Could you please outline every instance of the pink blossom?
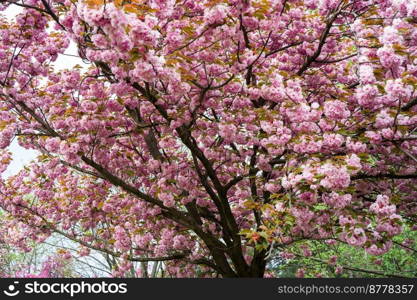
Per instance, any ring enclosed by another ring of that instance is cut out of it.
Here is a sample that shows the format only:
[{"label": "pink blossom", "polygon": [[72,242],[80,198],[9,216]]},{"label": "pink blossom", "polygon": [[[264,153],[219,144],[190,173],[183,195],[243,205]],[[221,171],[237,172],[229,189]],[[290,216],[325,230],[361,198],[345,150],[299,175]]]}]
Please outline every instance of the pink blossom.
[{"label": "pink blossom", "polygon": [[334,192],[333,192],[328,195],[324,196],[323,195],[324,202],[330,206],[331,207],[340,209],[345,207],[351,203],[352,196],[350,194],[340,195]]},{"label": "pink blossom", "polygon": [[361,81],[362,84],[372,84],[376,82],[375,75],[374,77],[374,72],[373,68],[369,65],[361,65],[359,68],[359,74]]},{"label": "pink blossom", "polygon": [[336,101],[329,101],[325,102],[324,108],[324,112],[325,116],[331,120],[342,120],[347,118],[351,115],[347,107],[346,103],[344,103],[338,100],[334,100]]},{"label": "pink blossom", "polygon": [[320,185],[328,189],[340,189],[348,187],[350,183],[350,176],[348,172],[347,171],[346,167],[338,167],[328,163],[323,165],[320,169],[322,174],[324,174],[325,178],[320,181]]}]

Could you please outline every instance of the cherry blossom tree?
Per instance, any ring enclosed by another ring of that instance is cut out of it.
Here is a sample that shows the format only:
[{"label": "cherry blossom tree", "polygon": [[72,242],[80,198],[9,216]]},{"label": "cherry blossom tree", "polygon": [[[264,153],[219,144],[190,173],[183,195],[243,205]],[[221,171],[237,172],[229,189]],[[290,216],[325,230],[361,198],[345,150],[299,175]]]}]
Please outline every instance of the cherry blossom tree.
[{"label": "cherry blossom tree", "polygon": [[[0,188],[0,206],[10,216],[6,223],[10,243],[26,249],[29,240],[41,243],[54,232],[79,244],[81,248],[103,252],[122,261],[113,272],[113,276],[125,276],[135,262],[164,262],[166,270],[177,277],[263,277],[267,273],[266,264],[278,248],[283,249],[299,240],[322,240],[351,244],[375,256],[387,252],[405,223],[416,230],[417,126],[417,2],[407,0],[86,0],[0,0],[2,12],[14,5],[23,9],[11,22],[0,14],[0,122],[1,170],[5,170],[12,156],[7,147],[15,137],[23,148],[39,150],[39,157],[14,176],[2,180]],[[54,63],[71,44],[75,43],[84,65],[63,71],[56,70]]]}]

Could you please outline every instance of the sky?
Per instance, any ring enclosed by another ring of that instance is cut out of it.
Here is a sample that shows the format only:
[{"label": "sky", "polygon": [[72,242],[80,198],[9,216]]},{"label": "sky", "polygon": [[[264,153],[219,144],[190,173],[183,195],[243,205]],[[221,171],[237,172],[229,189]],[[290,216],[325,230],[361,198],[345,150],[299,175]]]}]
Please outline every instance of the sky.
[{"label": "sky", "polygon": [[[12,153],[12,161],[5,172],[2,175],[3,179],[16,174],[24,167],[24,165],[35,159],[39,152],[32,150],[24,149],[18,145],[17,139],[14,139],[9,148]],[[73,68],[76,65],[84,65],[81,59],[76,57],[63,55],[59,55],[58,59],[55,61],[54,65],[56,70],[69,69]],[[8,20],[12,20],[16,15],[22,11],[22,8],[14,5],[11,5],[6,11],[2,12]],[[75,43],[71,42],[69,47],[65,53],[71,55],[77,55],[77,49]]]}]

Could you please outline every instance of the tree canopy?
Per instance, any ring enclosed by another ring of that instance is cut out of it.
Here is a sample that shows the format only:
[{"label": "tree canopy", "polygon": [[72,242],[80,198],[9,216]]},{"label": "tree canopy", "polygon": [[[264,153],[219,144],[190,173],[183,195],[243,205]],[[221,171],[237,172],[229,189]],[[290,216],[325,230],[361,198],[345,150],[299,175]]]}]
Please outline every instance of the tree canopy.
[{"label": "tree canopy", "polygon": [[[39,157],[15,175],[2,179],[0,185],[0,206],[7,216],[2,223],[3,242],[30,251],[30,242],[41,243],[52,234],[58,234],[77,243],[87,256],[88,249],[105,253],[121,261],[113,272],[113,276],[125,276],[135,262],[164,262],[170,273],[178,277],[262,277],[268,274],[267,263],[275,258],[277,248],[283,251],[300,241],[339,243],[361,248],[370,255],[382,255],[391,249],[395,237],[401,234],[404,226],[416,231],[417,205],[417,2],[406,0],[94,0],[0,0],[0,170],[5,171],[11,159],[10,142],[16,138],[21,147],[38,150]],[[57,70],[55,63],[72,44],[76,45],[82,64],[71,69]],[[18,6],[22,9],[14,19],[6,18],[7,8]]]}]

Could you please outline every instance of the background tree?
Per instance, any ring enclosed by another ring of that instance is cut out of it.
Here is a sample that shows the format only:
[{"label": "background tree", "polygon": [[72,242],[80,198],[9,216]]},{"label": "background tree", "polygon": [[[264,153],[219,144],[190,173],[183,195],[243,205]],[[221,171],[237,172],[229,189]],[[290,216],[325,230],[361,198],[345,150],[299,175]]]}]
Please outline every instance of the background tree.
[{"label": "background tree", "polygon": [[[123,276],[132,269],[132,263],[163,262],[172,276],[262,277],[273,250],[288,247],[300,240],[337,240],[363,249],[373,256],[389,252],[394,237],[400,234],[404,223],[415,231],[416,207],[416,166],[417,8],[415,1],[391,0],[230,0],[150,0],[146,1],[66,0],[0,0],[3,10],[12,5],[24,8],[14,20],[0,19],[0,71],[1,159],[3,171],[10,160],[9,143],[16,136],[22,147],[38,150],[42,155],[18,174],[1,182],[0,205],[11,217],[10,226],[17,228],[14,244],[25,248],[29,239],[41,244],[54,232],[84,247],[121,259],[112,275]],[[73,42],[77,45],[79,55],[88,66],[62,71],[55,71],[54,62]]]},{"label": "background tree", "polygon": [[363,249],[359,249],[350,245],[332,240],[325,241],[301,241],[292,245],[281,251],[277,250],[271,262],[270,270],[275,277],[335,277],[339,278],[372,277],[381,277],[385,278],[390,277],[417,277],[417,272],[416,265],[417,253],[415,249],[416,233],[405,226],[404,232],[393,239],[393,246],[389,251],[382,255],[375,256],[368,253]]}]

